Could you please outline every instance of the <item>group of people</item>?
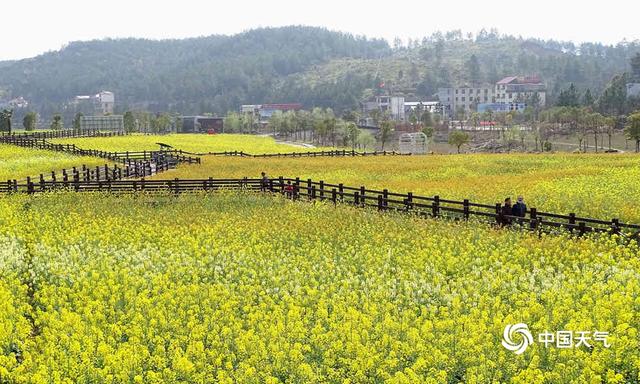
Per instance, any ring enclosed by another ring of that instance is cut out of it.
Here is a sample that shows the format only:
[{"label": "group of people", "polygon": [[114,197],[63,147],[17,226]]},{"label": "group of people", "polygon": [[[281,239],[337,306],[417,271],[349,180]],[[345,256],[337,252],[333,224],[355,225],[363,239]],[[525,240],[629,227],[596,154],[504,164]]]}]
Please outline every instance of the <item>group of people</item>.
[{"label": "group of people", "polygon": [[[527,208],[523,196],[519,195],[516,204],[512,205],[510,196],[504,200],[504,204],[501,209],[499,221],[502,226],[512,225],[514,218],[524,218],[527,212]],[[520,224],[523,221],[519,221]]]},{"label": "group of people", "polygon": [[[261,175],[260,188],[262,192],[273,191],[273,187],[271,179],[267,176],[265,172],[262,172]],[[282,191],[287,197],[291,198],[295,198],[297,194],[296,189],[289,179],[284,186]]]}]

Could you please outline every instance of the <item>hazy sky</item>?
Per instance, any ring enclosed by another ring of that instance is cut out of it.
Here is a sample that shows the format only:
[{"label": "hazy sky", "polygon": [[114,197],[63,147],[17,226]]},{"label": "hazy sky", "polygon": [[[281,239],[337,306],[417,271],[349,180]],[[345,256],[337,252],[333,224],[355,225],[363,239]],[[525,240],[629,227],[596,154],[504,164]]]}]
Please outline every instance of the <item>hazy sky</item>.
[{"label": "hazy sky", "polygon": [[616,43],[624,39],[631,40],[640,39],[640,28],[637,23],[640,0],[609,0],[604,2],[548,0],[524,1],[466,0],[422,1],[406,0],[402,1],[294,0],[269,0],[261,1],[239,0],[208,1],[182,0],[178,1],[120,0],[91,1],[83,0],[21,0],[4,2],[0,8],[0,59],[16,59],[34,56],[46,51],[59,49],[68,42],[108,37],[178,38],[218,34],[232,34],[256,27],[298,24],[318,26],[391,40],[396,36],[404,39],[423,37],[435,31],[459,29],[466,33],[495,27],[502,33],[531,37],[552,38],[563,40]]}]

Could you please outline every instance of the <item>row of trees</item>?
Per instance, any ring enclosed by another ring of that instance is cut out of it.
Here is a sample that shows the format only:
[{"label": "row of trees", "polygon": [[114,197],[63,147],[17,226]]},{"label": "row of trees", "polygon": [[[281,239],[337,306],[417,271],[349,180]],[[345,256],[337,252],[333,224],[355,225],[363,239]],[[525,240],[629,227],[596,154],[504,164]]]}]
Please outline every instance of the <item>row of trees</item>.
[{"label": "row of trees", "polygon": [[[303,110],[282,112],[277,110],[269,119],[267,127],[273,134],[288,140],[311,142],[318,145],[327,145],[349,147],[356,149],[369,149],[375,147],[376,141],[375,137],[367,131],[358,128],[357,124],[358,114],[350,112],[339,117],[330,109],[315,108],[310,111]],[[225,133],[247,133],[256,132],[262,127],[258,117],[251,113],[241,114],[230,112],[225,119]],[[382,138],[389,140],[390,134]]]},{"label": "row of trees", "polygon": [[593,134],[595,152],[598,152],[598,144],[600,144],[600,149],[604,149],[604,136],[608,136],[608,149],[612,151],[612,138],[618,126],[618,122],[616,118],[604,115],[587,107],[569,106],[551,108],[541,113],[540,120],[536,125],[540,129],[553,133],[568,134],[576,134],[578,141],[579,150],[586,152],[588,148],[588,137]]},{"label": "row of trees", "polygon": [[126,132],[160,133],[171,132],[177,132],[181,131],[182,125],[182,120],[180,115],[167,113],[168,112],[158,113],[153,113],[146,111],[126,111],[123,116],[123,124]]}]

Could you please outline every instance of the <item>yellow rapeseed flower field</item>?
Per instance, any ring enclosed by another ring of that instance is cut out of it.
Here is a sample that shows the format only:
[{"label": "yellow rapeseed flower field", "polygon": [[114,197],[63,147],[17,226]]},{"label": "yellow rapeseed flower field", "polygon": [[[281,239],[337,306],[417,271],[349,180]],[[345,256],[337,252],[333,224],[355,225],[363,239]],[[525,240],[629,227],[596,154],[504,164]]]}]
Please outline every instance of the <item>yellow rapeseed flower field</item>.
[{"label": "yellow rapeseed flower field", "polygon": [[[245,193],[196,194],[179,196],[149,195],[102,195],[59,193],[29,196],[15,195],[0,199],[0,382],[22,383],[121,382],[148,383],[376,383],[500,383],[620,383],[637,381],[640,367],[639,323],[640,303],[640,262],[638,245],[622,246],[613,237],[570,239],[566,236],[538,236],[518,231],[496,230],[483,224],[434,220],[318,203],[300,203],[273,196]],[[500,346],[505,324],[527,323],[533,333],[559,329],[608,331],[611,345],[562,349],[535,343],[520,356]]]},{"label": "yellow rapeseed flower field", "polygon": [[197,153],[232,151],[242,151],[254,154],[296,152],[326,150],[331,148],[307,148],[278,143],[271,137],[251,135],[229,134],[217,134],[213,135],[199,134],[142,135],[125,136],[59,139],[52,139],[51,142],[65,144],[75,144],[81,148],[109,151],[129,151],[158,150],[158,142],[171,145],[176,149]]},{"label": "yellow rapeseed flower field", "polygon": [[23,179],[29,176],[34,177],[42,173],[46,174],[52,171],[58,171],[63,169],[67,169],[84,164],[91,167],[100,166],[112,163],[108,160],[92,157],[83,157],[70,155],[65,153],[19,147],[11,145],[0,144],[0,182],[4,182],[9,179]]},{"label": "yellow rapeseed flower field", "polygon": [[467,198],[472,201],[491,204],[502,201],[507,196],[514,198],[521,193],[530,207],[535,207],[542,211],[567,214],[573,212],[579,215],[607,219],[617,217],[626,221],[640,223],[640,205],[635,197],[640,196],[640,157],[635,154],[590,154],[586,155],[568,154],[476,154],[472,155],[431,155],[423,156],[335,158],[237,158],[205,156],[201,165],[183,166],[168,173],[157,175],[156,178],[259,177],[262,170],[272,177],[279,176],[309,178],[348,185],[403,192],[461,200]]}]

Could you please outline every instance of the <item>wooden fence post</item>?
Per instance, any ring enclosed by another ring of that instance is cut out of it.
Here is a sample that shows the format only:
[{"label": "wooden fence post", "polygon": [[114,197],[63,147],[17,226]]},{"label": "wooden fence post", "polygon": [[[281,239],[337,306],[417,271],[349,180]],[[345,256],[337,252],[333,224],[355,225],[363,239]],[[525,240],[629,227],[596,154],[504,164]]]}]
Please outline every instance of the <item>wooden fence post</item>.
[{"label": "wooden fence post", "polygon": [[341,182],[338,186],[338,190],[340,201],[341,202],[345,201],[344,200],[344,187],[342,183]]},{"label": "wooden fence post", "polygon": [[320,200],[323,200],[324,198],[324,182],[325,181],[321,180],[319,182]]},{"label": "wooden fence post", "polygon": [[331,199],[334,205],[338,204],[337,203],[337,192],[336,188],[332,188],[331,193]]},{"label": "wooden fence post", "polygon": [[535,208],[531,208],[530,211],[530,229],[534,230],[538,228],[539,224],[539,221],[537,217],[537,209]]},{"label": "wooden fence post", "polygon": [[179,180],[180,179],[176,178],[174,180],[174,189],[175,187],[174,192],[177,196],[178,195],[180,191],[179,190]]},{"label": "wooden fence post", "polygon": [[464,199],[463,202],[463,216],[464,220],[468,220],[470,215],[470,204],[468,199]]},{"label": "wooden fence post", "polygon": [[365,192],[366,190],[364,186],[361,186],[360,189],[360,194],[359,196],[361,204],[364,207],[366,205],[366,201]]},{"label": "wooden fence post", "polygon": [[437,217],[439,216],[440,206],[440,199],[438,195],[436,195],[435,197],[434,195],[434,200],[432,203],[432,213],[433,217]]},{"label": "wooden fence post", "polygon": [[614,234],[619,234],[620,232],[619,219],[615,218],[613,218],[611,222],[611,233]]},{"label": "wooden fence post", "polygon": [[496,203],[495,208],[496,220],[497,224],[502,224],[501,217],[502,216],[501,211],[501,205],[500,203]]},{"label": "wooden fence post", "polygon": [[39,180],[40,186],[40,190],[43,191],[45,190],[45,182],[43,174],[40,174],[40,178]]},{"label": "wooden fence post", "polygon": [[26,178],[27,186],[27,193],[31,194],[34,193],[34,186],[32,182],[30,177],[28,177]]},{"label": "wooden fence post", "polygon": [[388,207],[388,191],[387,189],[383,189],[383,205],[385,208]]},{"label": "wooden fence post", "polygon": [[574,226],[576,223],[576,214],[574,213],[570,213],[569,216],[569,221],[570,227],[569,225],[569,230],[572,231],[574,230]]},{"label": "wooden fence post", "polygon": [[354,204],[355,206],[359,206],[360,202],[359,201],[359,194],[356,190],[353,195],[354,195]]},{"label": "wooden fence post", "polygon": [[407,198],[405,200],[405,209],[407,212],[411,210],[413,207],[413,194],[412,192],[408,192],[407,194]]},{"label": "wooden fence post", "polygon": [[384,208],[383,195],[379,194],[377,197],[377,206],[379,211],[382,211]]}]

